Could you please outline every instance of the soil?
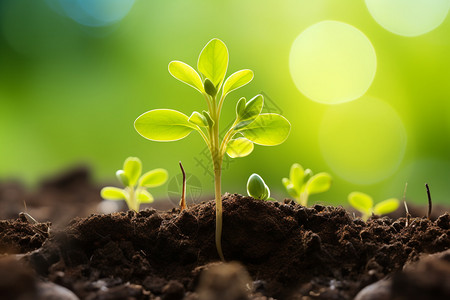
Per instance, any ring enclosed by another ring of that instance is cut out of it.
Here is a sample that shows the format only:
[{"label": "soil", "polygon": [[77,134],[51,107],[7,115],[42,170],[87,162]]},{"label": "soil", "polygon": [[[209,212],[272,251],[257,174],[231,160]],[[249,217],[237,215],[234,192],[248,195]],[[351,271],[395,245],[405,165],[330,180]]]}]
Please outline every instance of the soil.
[{"label": "soil", "polygon": [[[0,223],[0,252],[7,254],[0,261],[0,270],[12,270],[10,276],[0,276],[0,295],[9,295],[8,299],[48,299],[41,295],[58,295],[56,299],[206,299],[262,299],[423,299],[450,299],[450,215],[445,213],[433,221],[425,218],[411,218],[408,223],[405,218],[373,218],[364,223],[343,208],[318,205],[306,208],[292,202],[265,202],[236,194],[223,196],[223,251],[228,263],[219,263],[214,241],[215,219],[215,205],[213,201],[204,202],[182,211],[175,209],[166,212],[149,209],[136,213],[131,211],[108,214],[93,214],[87,217],[73,219],[66,227],[52,227],[47,224],[35,224],[24,217]],[[28,282],[28,289],[16,286]],[[12,283],[11,278],[26,278]]]}]

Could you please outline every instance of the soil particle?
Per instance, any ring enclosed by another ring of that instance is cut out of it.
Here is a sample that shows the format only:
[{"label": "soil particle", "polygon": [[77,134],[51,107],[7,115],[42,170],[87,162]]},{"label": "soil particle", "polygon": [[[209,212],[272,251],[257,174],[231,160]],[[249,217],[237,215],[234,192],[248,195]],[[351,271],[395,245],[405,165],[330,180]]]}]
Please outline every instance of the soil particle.
[{"label": "soil particle", "polygon": [[0,254],[14,254],[25,253],[40,248],[44,242],[49,236],[50,223],[42,223],[30,224],[23,214],[18,219],[12,220],[0,220]]},{"label": "soil particle", "polygon": [[[223,198],[223,252],[227,260],[240,262],[246,269],[252,281],[257,282],[257,290],[247,291],[245,297],[253,299],[353,299],[362,288],[402,269],[405,264],[419,259],[420,255],[440,252],[450,248],[449,215],[444,215],[433,221],[422,218],[412,218],[408,227],[404,218],[396,220],[385,218],[370,219],[367,223],[352,217],[344,208],[318,205],[308,208],[289,202],[284,203],[266,202],[243,196],[226,194]],[[27,258],[33,266],[38,266],[39,273],[53,281],[73,291],[81,299],[124,299],[108,297],[130,293],[130,299],[179,299],[183,290],[185,299],[198,299],[202,294],[195,291],[202,285],[201,274],[211,267],[205,267],[218,261],[214,242],[215,220],[215,201],[209,201],[181,211],[176,209],[163,213],[152,209],[139,212],[123,212],[75,219],[63,230],[53,232],[49,241]],[[227,282],[235,280],[241,283],[241,272],[235,271]],[[214,290],[212,283],[205,285]]]}]

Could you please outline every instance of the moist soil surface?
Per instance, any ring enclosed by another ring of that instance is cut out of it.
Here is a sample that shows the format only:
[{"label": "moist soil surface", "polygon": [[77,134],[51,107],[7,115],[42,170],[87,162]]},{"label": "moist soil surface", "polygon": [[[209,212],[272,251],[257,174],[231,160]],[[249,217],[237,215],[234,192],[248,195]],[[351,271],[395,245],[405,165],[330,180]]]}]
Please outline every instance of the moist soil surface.
[{"label": "moist soil surface", "polygon": [[[433,221],[423,218],[373,218],[364,223],[343,208],[317,205],[307,208],[291,202],[266,202],[235,194],[225,194],[223,198],[223,253],[228,263],[220,263],[214,243],[215,221],[215,201],[203,202],[180,212],[176,209],[164,212],[149,208],[138,213],[130,211],[108,214],[93,214],[87,217],[73,219],[66,227],[54,228],[48,223],[35,224],[23,215],[17,219],[0,221],[0,274],[5,271],[8,276],[0,276],[0,295],[8,295],[6,299],[45,299],[49,295],[61,299],[225,299],[374,299],[450,299],[450,215],[445,213]],[[23,282],[29,282],[24,289]]]}]

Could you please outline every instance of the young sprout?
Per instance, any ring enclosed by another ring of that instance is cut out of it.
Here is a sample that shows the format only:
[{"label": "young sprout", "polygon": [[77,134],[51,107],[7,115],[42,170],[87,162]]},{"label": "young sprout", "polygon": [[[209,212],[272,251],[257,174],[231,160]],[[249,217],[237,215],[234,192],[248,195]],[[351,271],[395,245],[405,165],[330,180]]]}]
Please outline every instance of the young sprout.
[{"label": "young sprout", "polygon": [[247,156],[252,152],[255,144],[269,146],[281,144],[288,137],[290,130],[290,123],[282,115],[271,113],[262,113],[263,103],[263,95],[258,95],[248,101],[242,97],[237,103],[235,120],[222,139],[219,135],[219,121],[224,101],[229,93],[248,84],[253,78],[253,72],[248,69],[237,71],[225,79],[228,66],[228,50],[225,44],[220,39],[211,39],[200,53],[197,64],[198,73],[192,67],[181,61],[173,61],[169,63],[169,71],[172,76],[195,89],[206,99],[207,109],[201,112],[193,111],[189,117],[179,111],[168,109],[156,109],[148,111],[137,118],[134,124],[138,133],[147,139],[154,141],[174,141],[182,139],[194,131],[198,133],[206,144],[211,154],[214,172],[216,211],[216,228],[215,237],[216,247],[220,258],[224,260],[221,245],[222,219],[221,177],[223,157],[226,154],[232,158]]},{"label": "young sprout", "polygon": [[331,177],[327,172],[323,172],[313,175],[313,172],[309,169],[304,170],[302,166],[297,163],[295,163],[291,166],[289,179],[283,177],[282,182],[288,193],[299,203],[303,206],[307,206],[309,195],[320,193],[328,191],[331,185]]},{"label": "young sprout", "polygon": [[256,199],[264,200],[268,200],[270,196],[270,190],[263,180],[258,174],[254,173],[249,177],[247,184],[247,191],[248,195]]},{"label": "young sprout", "polygon": [[137,212],[138,212],[141,203],[150,203],[154,201],[153,197],[147,190],[147,188],[157,187],[163,184],[167,181],[168,175],[167,170],[159,168],[147,172],[141,176],[142,168],[142,164],[139,158],[135,157],[129,157],[124,161],[123,169],[116,172],[117,179],[124,185],[124,189],[113,187],[106,187],[101,190],[101,197],[107,200],[125,200],[128,208]]},{"label": "young sprout", "polygon": [[387,214],[392,212],[396,210],[399,206],[399,200],[395,198],[390,198],[380,202],[373,207],[373,199],[368,195],[364,193],[360,192],[353,192],[348,195],[348,200],[351,205],[362,214],[362,219],[366,222],[372,214],[381,215]]}]

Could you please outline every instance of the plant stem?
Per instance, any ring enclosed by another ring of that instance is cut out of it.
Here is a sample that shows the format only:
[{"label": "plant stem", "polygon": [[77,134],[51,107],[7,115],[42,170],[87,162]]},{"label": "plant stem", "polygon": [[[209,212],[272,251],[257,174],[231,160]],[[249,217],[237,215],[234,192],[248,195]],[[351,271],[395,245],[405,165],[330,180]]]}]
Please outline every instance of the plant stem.
[{"label": "plant stem", "polygon": [[216,222],[215,239],[217,251],[219,256],[222,261],[225,261],[224,256],[222,250],[221,242],[222,230],[222,210],[221,187],[221,169],[220,167],[214,171],[215,177],[215,192],[216,214]]},{"label": "plant stem", "polygon": [[179,165],[181,169],[183,177],[182,195],[181,197],[180,204],[180,212],[185,209],[187,208],[185,196],[186,196],[186,175],[183,167],[181,161],[179,161]]}]

